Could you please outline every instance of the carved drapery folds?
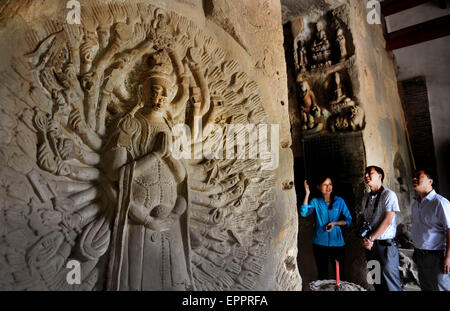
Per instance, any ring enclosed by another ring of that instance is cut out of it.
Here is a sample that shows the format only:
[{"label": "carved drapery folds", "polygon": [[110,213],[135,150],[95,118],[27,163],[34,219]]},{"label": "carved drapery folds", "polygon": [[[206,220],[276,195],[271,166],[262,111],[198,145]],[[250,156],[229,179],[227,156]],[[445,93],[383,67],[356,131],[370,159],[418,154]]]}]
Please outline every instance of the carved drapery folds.
[{"label": "carved drapery folds", "polygon": [[[95,289],[154,289],[249,290],[261,288],[261,277],[271,245],[275,172],[263,169],[263,159],[216,158],[210,159],[197,155],[194,137],[199,137],[202,145],[212,146],[212,150],[226,150],[226,132],[210,131],[206,125],[211,124],[222,130],[228,124],[265,124],[266,118],[257,84],[250,79],[245,69],[193,22],[178,14],[145,4],[111,4],[84,7],[81,26],[49,21],[37,26],[46,31],[31,30],[27,35],[29,51],[12,59],[15,75],[0,79],[8,95],[5,100],[24,103],[18,122],[5,111],[1,111],[1,144],[8,147],[1,151],[2,182],[7,183],[8,173],[15,182],[21,182],[24,194],[14,193],[15,185],[3,186],[2,223],[9,224],[1,229],[2,243],[0,289],[90,290]],[[191,128],[191,159],[175,159],[171,153],[174,127],[179,123]],[[72,285],[67,282],[67,263],[74,259],[81,263],[81,285]],[[295,263],[289,262],[291,275],[282,269],[277,279],[285,288],[297,288]],[[144,267],[138,269],[129,254],[136,248],[142,251],[146,263],[154,262],[160,268]],[[26,154],[27,159],[14,158],[14,149]],[[16,132],[18,145],[10,145]],[[244,152],[250,152],[248,140]],[[155,288],[144,287],[147,282]],[[197,127],[199,118],[204,124]],[[246,135],[239,130],[236,135]]]}]

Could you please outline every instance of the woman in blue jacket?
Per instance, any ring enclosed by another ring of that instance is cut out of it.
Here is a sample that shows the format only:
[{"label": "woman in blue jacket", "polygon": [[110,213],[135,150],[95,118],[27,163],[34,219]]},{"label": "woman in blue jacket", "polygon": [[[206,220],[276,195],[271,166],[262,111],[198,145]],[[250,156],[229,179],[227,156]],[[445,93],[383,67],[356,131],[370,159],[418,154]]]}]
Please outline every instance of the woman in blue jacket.
[{"label": "woman in blue jacket", "polygon": [[318,270],[319,280],[328,279],[328,259],[337,260],[342,263],[344,259],[344,247],[345,243],[342,235],[341,226],[346,227],[350,226],[352,218],[348,209],[343,199],[337,196],[332,193],[332,183],[331,178],[327,177],[320,180],[317,188],[321,193],[321,197],[313,198],[308,205],[310,191],[309,186],[306,180],[304,182],[305,192],[306,192],[303,204],[300,209],[300,216],[306,217],[314,213],[315,219],[315,231],[312,238],[313,250]]}]

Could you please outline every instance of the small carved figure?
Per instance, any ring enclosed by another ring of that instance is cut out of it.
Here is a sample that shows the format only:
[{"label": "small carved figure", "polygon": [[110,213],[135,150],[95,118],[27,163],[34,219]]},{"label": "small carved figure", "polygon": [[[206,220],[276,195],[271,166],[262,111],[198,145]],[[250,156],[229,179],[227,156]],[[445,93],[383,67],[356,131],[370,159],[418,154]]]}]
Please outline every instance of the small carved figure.
[{"label": "small carved figure", "polygon": [[81,64],[81,72],[82,74],[87,73],[91,69],[92,63],[99,49],[99,46],[96,33],[92,32],[87,32],[85,36],[85,41],[81,44],[80,48]]},{"label": "small carved figure", "polygon": [[306,71],[307,69],[308,62],[307,53],[305,46],[305,45],[304,41],[301,41],[301,47],[299,52],[300,56],[300,65],[301,71],[302,73]]},{"label": "small carved figure", "polygon": [[338,28],[337,33],[337,40],[339,45],[340,53],[340,61],[342,61],[346,59],[347,55],[346,42],[343,30],[342,28]]},{"label": "small carved figure", "polygon": [[312,52],[312,57],[316,64],[312,65],[313,68],[317,67],[322,67],[327,65],[331,65],[331,61],[329,60],[330,54],[331,56],[330,44],[327,38],[326,33],[323,28],[323,23],[319,21],[316,25],[317,32],[316,37],[311,48]]},{"label": "small carved figure", "polygon": [[310,85],[307,81],[303,81],[302,84],[303,100],[303,104],[301,107],[302,130],[313,129],[317,125],[314,118],[320,116],[321,108],[317,105],[317,101],[315,95],[311,89]]}]

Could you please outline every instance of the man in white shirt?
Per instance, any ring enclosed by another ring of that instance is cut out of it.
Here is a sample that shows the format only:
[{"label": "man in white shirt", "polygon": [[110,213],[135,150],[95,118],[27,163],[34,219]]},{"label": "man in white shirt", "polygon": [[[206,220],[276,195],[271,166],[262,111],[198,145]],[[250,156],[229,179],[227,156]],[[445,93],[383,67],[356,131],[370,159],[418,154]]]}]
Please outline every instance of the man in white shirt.
[{"label": "man in white shirt", "polygon": [[362,246],[366,249],[366,257],[367,261],[374,260],[379,261],[381,268],[381,284],[374,284],[375,290],[380,291],[402,291],[399,269],[399,255],[397,245],[395,241],[397,222],[396,224],[397,214],[400,211],[397,197],[394,191],[383,187],[384,172],[380,167],[374,166],[368,166],[365,171],[365,181],[371,189],[370,193],[365,194],[362,201],[362,213],[365,221],[369,222],[373,229],[369,236],[365,237],[362,242]]},{"label": "man in white shirt", "polygon": [[414,201],[412,207],[412,226],[411,235],[415,249],[413,258],[418,267],[418,273],[420,286],[423,291],[450,291],[450,204],[448,200],[437,193],[433,188],[433,180],[429,171],[421,169],[416,171],[412,180],[413,186],[418,196]]}]

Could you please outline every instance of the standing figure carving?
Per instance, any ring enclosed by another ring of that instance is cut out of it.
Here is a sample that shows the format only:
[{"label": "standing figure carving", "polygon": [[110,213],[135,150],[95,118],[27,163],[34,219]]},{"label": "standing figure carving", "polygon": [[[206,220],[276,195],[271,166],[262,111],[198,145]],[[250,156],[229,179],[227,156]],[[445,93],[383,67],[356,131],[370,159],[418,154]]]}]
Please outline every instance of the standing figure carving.
[{"label": "standing figure carving", "polygon": [[300,63],[301,73],[306,72],[308,63],[308,59],[307,52],[306,50],[304,41],[301,41],[301,48],[299,49],[300,59]]},{"label": "standing figure carving", "polygon": [[[181,95],[179,103],[171,102],[177,94],[176,77],[173,72],[173,66],[167,53],[161,52],[152,55],[148,62],[149,68],[143,71],[141,82],[137,87],[138,104],[118,122],[117,131],[112,137],[106,157],[112,157],[105,162],[114,164],[110,178],[119,184],[119,192],[116,211],[108,277],[108,288],[114,290],[186,290],[190,286],[180,224],[180,218],[186,210],[185,167],[171,156],[169,145],[172,141],[171,128],[166,114],[168,110],[184,104],[185,96]],[[181,93],[185,90],[181,87]]]}]

